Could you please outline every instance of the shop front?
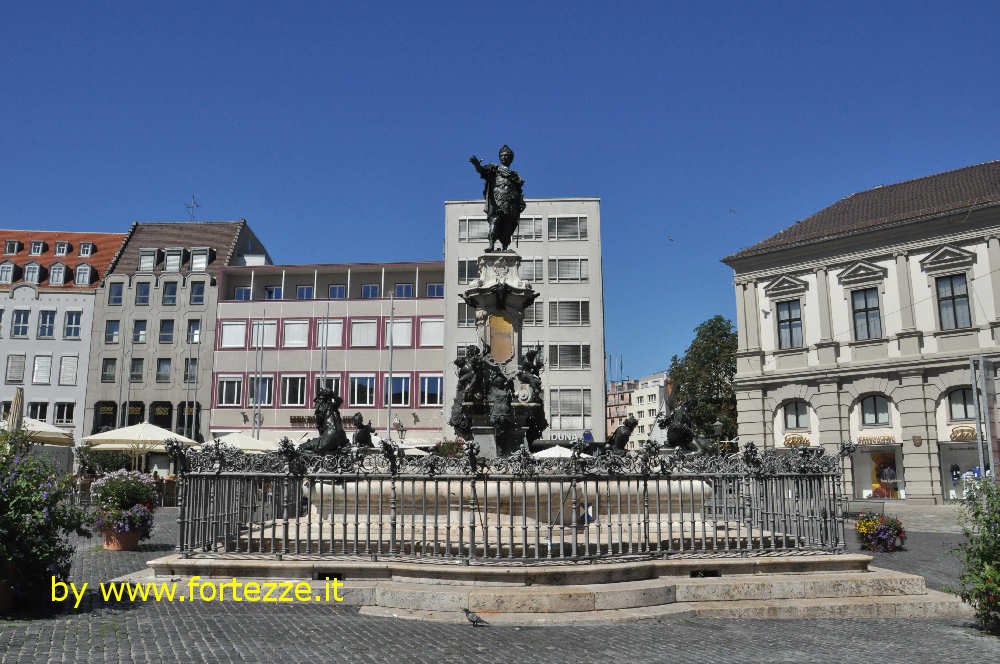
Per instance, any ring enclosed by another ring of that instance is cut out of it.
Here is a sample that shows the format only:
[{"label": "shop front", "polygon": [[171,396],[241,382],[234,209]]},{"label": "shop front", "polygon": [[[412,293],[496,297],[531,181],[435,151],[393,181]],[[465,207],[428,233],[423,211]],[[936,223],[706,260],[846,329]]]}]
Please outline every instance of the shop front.
[{"label": "shop front", "polygon": [[858,451],[853,456],[853,473],[854,499],[886,500],[905,499],[906,495],[902,449],[902,445],[895,442],[893,436],[860,436]]},{"label": "shop front", "polygon": [[950,427],[947,431],[947,439],[938,442],[942,486],[944,499],[950,501],[963,500],[965,493],[965,484],[982,476],[984,471],[980,466],[980,444],[974,425],[965,424]]}]

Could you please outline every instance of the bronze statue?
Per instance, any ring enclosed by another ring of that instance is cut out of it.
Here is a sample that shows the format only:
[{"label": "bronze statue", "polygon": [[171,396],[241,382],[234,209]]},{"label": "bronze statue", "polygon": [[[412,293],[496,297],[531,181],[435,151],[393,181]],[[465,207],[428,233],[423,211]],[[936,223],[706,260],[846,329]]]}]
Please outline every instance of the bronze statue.
[{"label": "bronze statue", "polygon": [[514,157],[512,149],[505,144],[499,151],[500,164],[483,164],[475,155],[469,159],[485,182],[484,190],[485,210],[489,223],[489,248],[485,250],[493,253],[495,243],[499,240],[502,250],[506,251],[519,224],[519,217],[526,207],[523,195],[524,180],[510,167]]},{"label": "bronze statue", "polygon": [[543,403],[542,382],[540,375],[540,371],[544,367],[544,363],[540,356],[538,348],[529,348],[524,353],[521,360],[517,376],[519,381],[529,387],[530,394],[527,401],[540,404]]},{"label": "bronze statue", "polygon": [[372,438],[371,434],[375,431],[370,421],[365,425],[364,418],[360,412],[356,412],[352,419],[352,423],[355,429],[352,440],[353,447],[364,448],[372,446]]},{"label": "bronze statue", "polygon": [[605,450],[615,452],[623,452],[626,450],[628,441],[631,435],[638,424],[637,419],[631,415],[626,418],[623,424],[619,426],[605,444]]},{"label": "bronze statue", "polygon": [[707,451],[706,441],[695,435],[693,419],[690,414],[689,409],[683,404],[678,404],[676,398],[676,385],[667,400],[664,409],[659,412],[649,434],[650,441],[657,443],[663,448],[678,450],[688,457],[704,455]]},{"label": "bronze statue", "polygon": [[340,449],[347,445],[347,437],[343,427],[339,408],[343,401],[339,395],[335,395],[331,390],[320,388],[314,399],[314,417],[319,436],[311,439],[301,444],[298,449],[301,451],[322,456],[336,453]]}]

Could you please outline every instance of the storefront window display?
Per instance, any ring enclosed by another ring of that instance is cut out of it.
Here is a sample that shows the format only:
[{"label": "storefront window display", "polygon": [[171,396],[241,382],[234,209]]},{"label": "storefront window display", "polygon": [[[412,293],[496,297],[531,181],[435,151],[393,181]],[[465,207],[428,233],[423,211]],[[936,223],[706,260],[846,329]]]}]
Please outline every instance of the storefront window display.
[{"label": "storefront window display", "polygon": [[853,455],[855,499],[905,499],[905,486],[900,446],[885,446],[878,448],[863,448]]}]

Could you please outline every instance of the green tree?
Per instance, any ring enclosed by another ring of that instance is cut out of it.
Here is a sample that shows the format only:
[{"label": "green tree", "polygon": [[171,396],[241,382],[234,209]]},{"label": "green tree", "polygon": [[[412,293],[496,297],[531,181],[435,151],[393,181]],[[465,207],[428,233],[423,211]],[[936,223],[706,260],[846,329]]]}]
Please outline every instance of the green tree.
[{"label": "green tree", "polygon": [[692,417],[697,431],[709,437],[714,437],[713,424],[717,419],[723,423],[722,438],[731,439],[736,436],[736,400],[733,384],[736,368],[737,334],[732,322],[719,314],[699,324],[695,329],[695,337],[682,358],[672,357],[669,374],[678,403],[690,404]]}]

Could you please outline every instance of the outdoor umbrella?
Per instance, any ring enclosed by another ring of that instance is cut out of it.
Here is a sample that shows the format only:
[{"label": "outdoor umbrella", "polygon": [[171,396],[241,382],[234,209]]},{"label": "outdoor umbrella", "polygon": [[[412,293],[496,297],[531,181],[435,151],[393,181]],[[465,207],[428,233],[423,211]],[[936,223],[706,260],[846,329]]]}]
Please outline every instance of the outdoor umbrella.
[{"label": "outdoor umbrella", "polygon": [[[533,458],[568,458],[572,456],[572,451],[568,448],[556,445],[532,454]],[[584,453],[580,455],[585,458],[589,458],[592,456]]]},{"label": "outdoor umbrella", "polygon": [[277,452],[277,441],[268,439],[256,439],[242,432],[234,432],[225,435],[218,438],[219,441],[236,447],[248,453],[254,453]]},{"label": "outdoor umbrella", "polygon": [[[49,424],[32,418],[23,417],[19,429],[25,432],[32,442],[73,447],[73,437],[72,433]],[[0,429],[11,431],[15,426],[8,427],[8,422],[13,419],[13,409],[12,416],[8,416],[8,420],[0,421]]]},{"label": "outdoor umbrella", "polygon": [[197,441],[192,440],[169,430],[145,422],[89,436],[83,439],[93,451],[130,451],[153,452],[165,452],[164,440],[174,439],[187,446],[198,445]]}]

